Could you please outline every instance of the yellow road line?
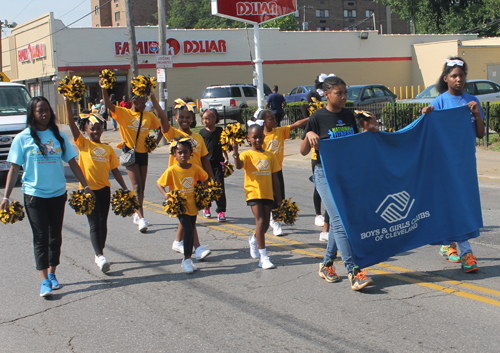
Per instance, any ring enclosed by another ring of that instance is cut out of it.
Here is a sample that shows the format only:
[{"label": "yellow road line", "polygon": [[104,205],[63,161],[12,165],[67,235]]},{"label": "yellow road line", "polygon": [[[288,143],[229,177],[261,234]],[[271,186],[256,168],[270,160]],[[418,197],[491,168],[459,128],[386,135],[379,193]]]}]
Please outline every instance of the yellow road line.
[{"label": "yellow road line", "polygon": [[[391,271],[400,272],[418,277],[419,279],[392,272],[371,268],[366,268],[369,272],[392,278],[400,281],[417,285],[434,290],[466,298],[488,304],[500,307],[500,301],[437,284],[435,283],[443,283],[448,285],[471,290],[495,296],[500,297],[500,291],[495,290],[442,277],[434,276],[421,272],[385,263],[380,263],[375,266],[384,268]],[[299,249],[291,245],[307,247],[307,249],[324,253],[324,249],[312,246],[309,244],[276,236],[266,233],[266,239],[272,239],[276,241],[267,240],[266,243],[270,246],[279,247],[290,251],[317,258],[321,258],[325,255],[313,252],[303,249]],[[219,223],[218,221],[210,219],[205,219],[196,223],[202,226],[247,238],[253,229],[237,225],[226,223]],[[144,208],[160,214],[165,214],[162,206],[148,201],[144,201]],[[209,225],[209,223],[215,223],[218,225]],[[277,241],[288,244],[277,243]]]}]

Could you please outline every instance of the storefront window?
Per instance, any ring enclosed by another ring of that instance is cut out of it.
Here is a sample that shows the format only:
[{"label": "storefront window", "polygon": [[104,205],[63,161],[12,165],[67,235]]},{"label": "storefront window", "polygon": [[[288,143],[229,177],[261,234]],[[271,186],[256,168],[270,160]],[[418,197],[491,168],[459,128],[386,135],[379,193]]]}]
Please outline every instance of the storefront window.
[{"label": "storefront window", "polygon": [[41,96],[40,84],[38,83],[31,83],[33,84],[29,84],[29,88],[31,96],[33,97],[37,96]]}]

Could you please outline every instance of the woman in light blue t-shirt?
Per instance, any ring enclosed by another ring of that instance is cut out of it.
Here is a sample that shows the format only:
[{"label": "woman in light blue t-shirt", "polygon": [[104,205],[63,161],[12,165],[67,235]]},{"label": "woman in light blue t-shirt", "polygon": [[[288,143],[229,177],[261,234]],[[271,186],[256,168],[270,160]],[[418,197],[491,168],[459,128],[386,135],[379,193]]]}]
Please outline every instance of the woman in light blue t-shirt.
[{"label": "woman in light blue t-shirt", "polygon": [[55,276],[56,268],[59,264],[62,239],[62,227],[65,205],[67,198],[63,161],[68,163],[75,176],[85,188],[85,191],[93,195],[75,158],[77,154],[65,135],[60,132],[56,124],[56,117],[46,98],[42,97],[35,97],[30,100],[27,109],[27,128],[14,138],[7,160],[12,163],[7,178],[4,196],[0,205],[0,209],[6,209],[10,202],[9,198],[15,184],[20,166],[24,170],[22,191],[24,195],[24,205],[33,233],[33,242],[36,266],[40,274],[42,282],[40,289],[40,296],[45,297],[52,295],[52,290],[61,288]]}]

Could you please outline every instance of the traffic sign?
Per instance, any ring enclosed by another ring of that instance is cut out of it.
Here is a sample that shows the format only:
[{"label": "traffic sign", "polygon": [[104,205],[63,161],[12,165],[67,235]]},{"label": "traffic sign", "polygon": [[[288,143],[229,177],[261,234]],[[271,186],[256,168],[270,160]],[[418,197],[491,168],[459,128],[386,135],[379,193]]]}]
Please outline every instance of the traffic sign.
[{"label": "traffic sign", "polygon": [[173,64],[172,57],[171,55],[158,55],[157,54],[156,59],[157,57],[156,68],[160,68],[164,69],[169,68],[173,68]]},{"label": "traffic sign", "polygon": [[0,82],[10,82],[10,80],[5,73],[1,72],[0,73]]},{"label": "traffic sign", "polygon": [[154,54],[158,53],[159,47],[158,48],[158,43],[153,41],[154,42],[150,42],[149,47],[149,51],[152,53],[156,53]]}]

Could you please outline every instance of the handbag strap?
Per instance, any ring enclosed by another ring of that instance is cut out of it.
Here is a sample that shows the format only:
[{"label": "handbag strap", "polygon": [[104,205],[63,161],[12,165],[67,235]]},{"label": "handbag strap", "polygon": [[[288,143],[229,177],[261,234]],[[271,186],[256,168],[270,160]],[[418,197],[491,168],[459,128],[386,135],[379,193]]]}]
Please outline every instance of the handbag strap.
[{"label": "handbag strap", "polygon": [[142,126],[143,112],[141,112],[140,119],[138,127],[138,131],[137,132],[135,144],[133,149],[135,150],[137,143],[140,132]]}]

